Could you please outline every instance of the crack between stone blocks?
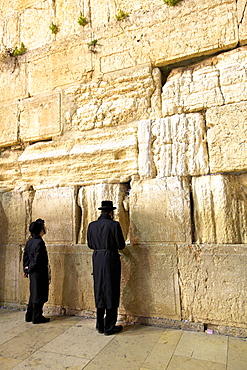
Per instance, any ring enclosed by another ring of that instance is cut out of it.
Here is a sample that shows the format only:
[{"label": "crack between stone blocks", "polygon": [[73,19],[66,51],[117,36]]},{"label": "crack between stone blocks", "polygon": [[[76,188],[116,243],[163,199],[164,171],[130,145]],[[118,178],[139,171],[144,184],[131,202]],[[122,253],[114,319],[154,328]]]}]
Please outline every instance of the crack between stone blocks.
[{"label": "crack between stone blocks", "polygon": [[177,267],[178,277],[178,288],[179,294],[180,312],[181,320],[183,320],[184,312],[184,310],[182,298],[182,276],[181,271],[179,265],[180,267],[180,262],[178,246],[179,245],[175,244],[176,252]]},{"label": "crack between stone blocks", "polygon": [[[242,16],[239,22],[238,23],[238,29],[239,27],[239,26],[242,22],[244,18],[247,5],[247,1],[246,0],[242,14]],[[236,6],[238,2],[238,0],[236,2]],[[237,9],[236,7],[236,11],[237,13]]]}]

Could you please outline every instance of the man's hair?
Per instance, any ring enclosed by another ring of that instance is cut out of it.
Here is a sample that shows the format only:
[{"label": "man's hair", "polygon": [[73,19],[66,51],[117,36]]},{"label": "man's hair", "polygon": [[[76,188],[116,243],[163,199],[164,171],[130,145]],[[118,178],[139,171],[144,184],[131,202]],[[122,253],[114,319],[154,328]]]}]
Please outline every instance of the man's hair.
[{"label": "man's hair", "polygon": [[32,236],[34,237],[39,235],[42,230],[44,230],[44,227],[45,221],[39,218],[40,219],[38,219],[34,222],[31,223],[29,228],[29,232],[30,231]]},{"label": "man's hair", "polygon": [[39,235],[40,233],[44,228],[44,226],[40,223],[37,222],[37,221],[30,223],[29,231],[30,231],[32,236],[34,237]]},{"label": "man's hair", "polygon": [[101,213],[104,214],[108,214],[108,215],[114,210],[110,209],[105,209],[107,210],[102,210]]}]

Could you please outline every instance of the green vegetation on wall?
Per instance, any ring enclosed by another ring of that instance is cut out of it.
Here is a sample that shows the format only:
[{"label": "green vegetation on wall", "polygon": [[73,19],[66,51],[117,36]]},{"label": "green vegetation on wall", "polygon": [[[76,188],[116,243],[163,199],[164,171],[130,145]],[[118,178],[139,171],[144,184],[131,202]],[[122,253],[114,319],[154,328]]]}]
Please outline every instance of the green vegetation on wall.
[{"label": "green vegetation on wall", "polygon": [[163,0],[165,4],[172,6],[174,6],[181,0]]},{"label": "green vegetation on wall", "polygon": [[59,29],[57,25],[53,23],[49,26],[50,29],[53,34],[57,34],[59,31]]},{"label": "green vegetation on wall", "polygon": [[77,21],[79,25],[84,26],[87,24],[88,24],[88,22],[86,18],[86,17],[83,16],[82,12],[80,12],[80,15]]},{"label": "green vegetation on wall", "polygon": [[124,19],[128,17],[130,15],[122,10],[121,9],[117,15],[116,14],[116,19],[119,21]]}]

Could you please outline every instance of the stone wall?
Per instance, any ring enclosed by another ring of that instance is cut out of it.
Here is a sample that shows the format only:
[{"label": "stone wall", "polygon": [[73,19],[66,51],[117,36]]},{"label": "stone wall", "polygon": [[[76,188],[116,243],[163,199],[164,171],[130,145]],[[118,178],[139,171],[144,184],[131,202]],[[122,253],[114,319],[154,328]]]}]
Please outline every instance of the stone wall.
[{"label": "stone wall", "polygon": [[[247,21],[246,1],[220,0],[182,0],[174,7],[167,6],[162,0],[106,1],[74,1],[0,0],[0,228],[0,252],[4,267],[0,273],[0,303],[6,306],[23,307],[28,300],[28,281],[22,278],[22,254],[31,221],[39,217],[45,219],[48,229],[45,237],[52,271],[48,308],[55,313],[65,308],[69,314],[93,315],[95,311],[92,284],[91,252],[86,246],[86,231],[88,223],[97,218],[101,200],[112,199],[117,208],[114,218],[120,221],[126,240],[126,247],[122,253],[122,292],[119,313],[123,319],[188,326],[202,329],[207,325],[216,325],[219,330],[246,336],[246,319],[247,193],[246,117],[247,95]],[[28,52],[17,57],[4,54],[5,48],[18,47],[22,41]],[[83,27],[77,23],[81,11],[89,22]],[[122,9],[130,15],[118,22],[116,16]],[[49,27],[53,22],[60,31],[54,35]],[[87,45],[98,39],[94,48]]]}]

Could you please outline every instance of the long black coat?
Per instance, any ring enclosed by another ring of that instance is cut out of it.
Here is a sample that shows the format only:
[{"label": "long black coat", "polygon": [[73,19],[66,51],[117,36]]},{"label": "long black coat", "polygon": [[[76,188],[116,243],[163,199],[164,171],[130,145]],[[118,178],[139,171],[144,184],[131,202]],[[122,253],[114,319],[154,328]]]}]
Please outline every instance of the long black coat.
[{"label": "long black coat", "polygon": [[87,234],[88,247],[94,250],[92,259],[93,263],[94,291],[96,308],[104,308],[111,309],[119,307],[120,291],[121,265],[120,258],[118,251],[124,249],[125,243],[120,224],[116,221],[113,221],[108,214],[101,214],[97,221],[91,222],[88,227]]},{"label": "long black coat", "polygon": [[45,244],[43,240],[40,236],[29,238],[26,244],[23,257],[23,268],[28,267],[28,272],[30,280],[30,302],[34,303],[42,304],[49,300],[48,299],[49,280],[48,275],[48,257],[46,248]]}]

